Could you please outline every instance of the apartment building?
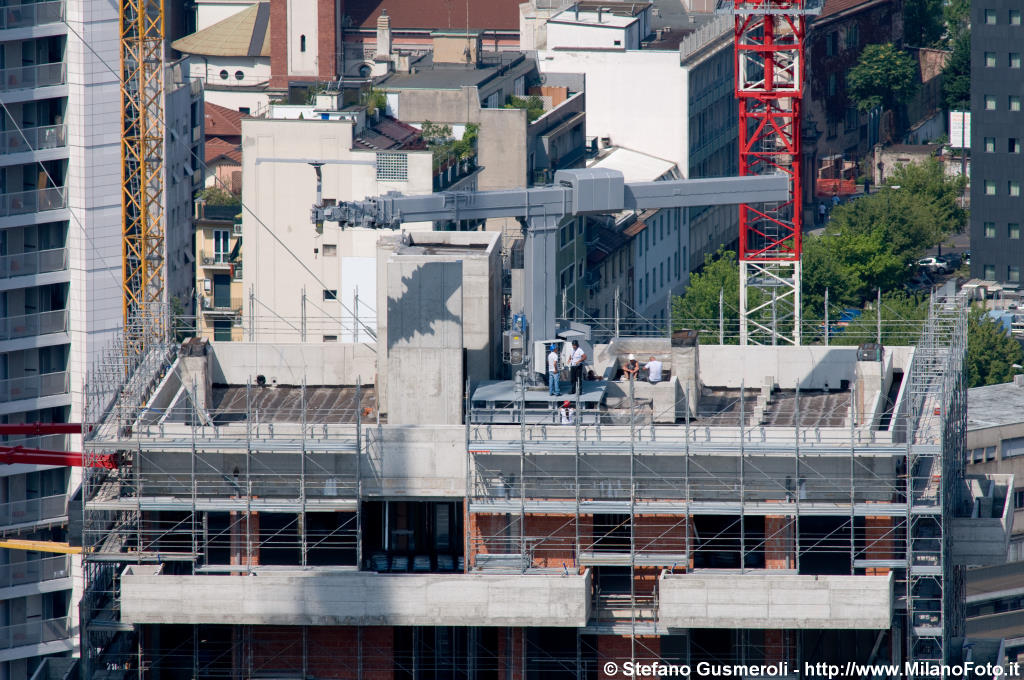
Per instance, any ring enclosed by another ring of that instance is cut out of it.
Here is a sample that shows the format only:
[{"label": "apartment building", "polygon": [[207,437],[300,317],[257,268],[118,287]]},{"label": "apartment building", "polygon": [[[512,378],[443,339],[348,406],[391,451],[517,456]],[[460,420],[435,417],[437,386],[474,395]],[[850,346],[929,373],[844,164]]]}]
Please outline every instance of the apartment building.
[{"label": "apartment building", "polygon": [[1021,69],[1022,9],[1018,3],[1002,1],[972,3],[971,18],[971,220],[972,277],[1001,283],[1006,288],[1020,288],[1023,251],[1021,244],[1020,207],[1024,168],[1021,157],[1024,134],[1020,132],[1024,113],[1024,73]]},{"label": "apartment building", "polygon": [[[616,677],[604,664],[657,659],[666,663],[819,663],[983,660],[986,647],[964,637],[963,564],[996,564],[1005,559],[1013,476],[964,474],[966,312],[962,298],[935,299],[918,346],[883,348],[699,346],[690,338],[619,337],[593,346],[594,380],[585,381],[573,424],[562,424],[547,388],[500,380],[502,292],[498,233],[413,231],[379,237],[374,267],[377,283],[376,333],[351,343],[168,343],[151,372],[91,394],[97,411],[86,449],[125,451],[116,470],[88,469],[82,492],[86,585],[83,615],[86,678],[99,669],[144,667],[153,674],[210,677],[417,678]],[[666,366],[658,384],[616,380],[629,353],[658,356]],[[112,354],[96,375],[107,374],[119,359]]]}]

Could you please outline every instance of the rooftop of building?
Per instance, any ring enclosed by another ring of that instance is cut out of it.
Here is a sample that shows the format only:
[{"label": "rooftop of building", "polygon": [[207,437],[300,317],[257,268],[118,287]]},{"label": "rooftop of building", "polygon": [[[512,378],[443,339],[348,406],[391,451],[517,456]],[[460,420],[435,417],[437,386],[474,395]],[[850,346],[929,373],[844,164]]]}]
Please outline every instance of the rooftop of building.
[{"label": "rooftop of building", "polygon": [[556,14],[547,23],[557,23],[614,28],[625,28],[639,21],[639,14],[652,6],[650,2],[579,2]]},{"label": "rooftop of building", "polygon": [[385,89],[457,90],[463,87],[480,86],[525,60],[525,54],[518,52],[481,52],[479,64],[434,63],[432,54],[423,55],[413,62],[408,73],[393,73],[384,78],[379,85]]},{"label": "rooftop of building", "polygon": [[674,162],[641,152],[622,147],[615,147],[606,154],[599,156],[597,160],[587,166],[591,168],[600,168],[618,170],[622,172],[625,182],[635,182],[654,181],[665,178],[678,178],[679,174]]},{"label": "rooftop of building", "polygon": [[240,165],[242,160],[241,150],[239,144],[229,142],[219,138],[212,138],[206,140],[204,144],[204,152],[205,162],[209,164],[223,158]]},{"label": "rooftop of building", "polygon": [[418,129],[401,121],[388,116],[382,116],[379,121],[362,129],[353,139],[353,147],[358,149],[373,150],[425,150],[427,147]]},{"label": "rooftop of building", "polygon": [[972,388],[968,389],[968,430],[977,430],[1024,422],[1024,387],[1013,382]]},{"label": "rooftop of building", "polygon": [[827,17],[862,8],[861,7],[879,3],[879,0],[823,0],[823,3],[819,0],[818,5],[822,7],[819,17]]},{"label": "rooftop of building", "polygon": [[449,0],[346,0],[343,6],[345,25],[364,29],[375,30],[377,20],[384,10],[391,19],[392,30],[428,30],[469,28],[478,30],[519,32],[519,0],[488,0],[484,2],[471,2],[461,7]]},{"label": "rooftop of building", "polygon": [[373,386],[307,386],[304,391],[301,386],[285,385],[214,385],[212,391],[212,407],[209,411],[215,425],[244,421],[249,413],[257,413],[262,420],[271,422],[319,424],[334,423],[355,423],[357,411],[362,413],[364,419],[376,410],[376,396]]},{"label": "rooftop of building", "polygon": [[204,111],[205,124],[204,131],[206,137],[236,137],[241,135],[241,121],[245,114],[210,102],[204,102]]},{"label": "rooftop of building", "polygon": [[270,2],[257,2],[249,7],[212,25],[172,42],[173,48],[183,53],[210,56],[249,57],[270,57],[269,27],[270,21]]}]

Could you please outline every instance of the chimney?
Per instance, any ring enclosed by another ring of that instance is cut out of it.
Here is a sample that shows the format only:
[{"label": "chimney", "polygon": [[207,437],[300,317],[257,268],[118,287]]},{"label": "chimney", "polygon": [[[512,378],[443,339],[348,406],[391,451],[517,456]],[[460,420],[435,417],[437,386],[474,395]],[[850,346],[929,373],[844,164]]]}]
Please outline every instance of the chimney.
[{"label": "chimney", "polygon": [[392,49],[391,22],[390,18],[386,10],[382,9],[380,16],[378,17],[376,29],[376,57],[390,57]]},{"label": "chimney", "polygon": [[602,23],[603,12],[605,8],[601,7],[597,7],[597,22],[598,24]]},{"label": "chimney", "polygon": [[1024,374],[1018,374],[1013,376],[1013,384],[1017,387],[1024,388]]}]

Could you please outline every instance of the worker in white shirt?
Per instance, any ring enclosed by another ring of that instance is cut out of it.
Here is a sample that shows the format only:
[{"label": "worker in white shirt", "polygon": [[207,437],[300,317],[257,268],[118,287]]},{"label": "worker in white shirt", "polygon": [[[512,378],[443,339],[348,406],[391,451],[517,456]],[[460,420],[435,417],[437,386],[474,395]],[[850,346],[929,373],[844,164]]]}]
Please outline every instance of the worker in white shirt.
[{"label": "worker in white shirt", "polygon": [[547,356],[547,365],[549,392],[549,396],[560,396],[559,371],[559,356],[557,352],[557,347],[554,343],[549,346],[549,352]]},{"label": "worker in white shirt", "polygon": [[583,364],[587,356],[579,346],[578,341],[572,340],[572,346],[573,350],[570,356],[570,379],[572,387],[572,392],[576,394],[582,394],[582,376]]},{"label": "worker in white shirt", "polygon": [[650,383],[659,383],[662,379],[663,364],[653,356],[651,356],[648,362],[645,366],[645,368],[648,372],[648,379]]},{"label": "worker in white shirt", "polygon": [[569,401],[564,401],[560,410],[560,423],[566,425],[575,423],[575,410]]}]

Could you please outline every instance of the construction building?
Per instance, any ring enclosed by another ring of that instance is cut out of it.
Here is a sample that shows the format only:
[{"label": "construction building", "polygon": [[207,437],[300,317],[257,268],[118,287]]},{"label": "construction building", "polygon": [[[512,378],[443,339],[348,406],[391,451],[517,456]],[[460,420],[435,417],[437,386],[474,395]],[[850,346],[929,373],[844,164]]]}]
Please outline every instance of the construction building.
[{"label": "construction building", "polygon": [[[119,452],[117,469],[88,468],[71,512],[81,511],[85,582],[82,615],[84,677],[235,678],[604,678],[607,662],[658,660],[664,663],[897,662],[997,661],[999,645],[967,641],[964,632],[964,564],[995,564],[1005,559],[1012,510],[1012,475],[964,476],[966,316],[962,298],[935,298],[917,347],[699,346],[691,335],[616,338],[587,347],[596,379],[584,382],[572,425],[562,425],[547,390],[504,381],[500,243],[496,232],[409,232],[380,238],[375,263],[377,294],[375,331],[349,343],[156,343],[129,373],[117,348],[97,363],[87,389],[87,452]],[[618,381],[621,365],[629,353],[659,356],[667,371],[659,383]]]}]

